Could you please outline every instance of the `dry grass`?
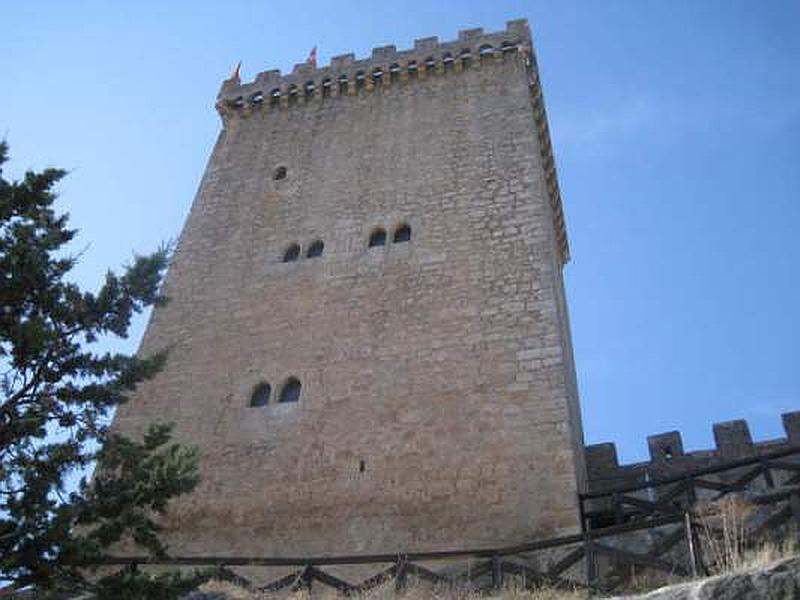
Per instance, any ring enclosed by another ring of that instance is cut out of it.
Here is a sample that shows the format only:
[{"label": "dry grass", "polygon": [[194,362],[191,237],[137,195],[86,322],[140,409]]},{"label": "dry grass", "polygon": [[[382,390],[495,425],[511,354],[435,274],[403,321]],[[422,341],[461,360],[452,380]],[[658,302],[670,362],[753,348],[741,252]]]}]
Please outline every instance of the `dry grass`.
[{"label": "dry grass", "polygon": [[756,516],[757,507],[743,499],[731,495],[715,502],[702,505],[696,510],[700,523],[700,549],[711,574],[716,575],[736,572],[763,567],[775,561],[797,555],[800,550],[796,531],[791,531],[779,541],[771,540],[755,540],[752,536],[752,522]]},{"label": "dry grass", "polygon": [[733,495],[717,501],[700,505],[695,511],[700,520],[700,543],[703,556],[713,574],[727,573],[739,570],[743,568],[747,551],[751,544],[748,521],[756,508],[750,503]]},{"label": "dry grass", "polygon": [[[482,595],[467,587],[459,588],[438,588],[422,584],[411,584],[401,593],[396,592],[392,581],[365,594],[350,597],[359,600],[502,600],[587,600],[589,593],[581,590],[566,590],[547,587],[528,589],[510,586],[489,595]],[[209,594],[216,594],[228,600],[315,600],[343,598],[332,590],[325,589],[311,593],[304,590],[289,593],[275,594],[252,592],[227,582],[214,580],[204,584],[199,591]]]}]

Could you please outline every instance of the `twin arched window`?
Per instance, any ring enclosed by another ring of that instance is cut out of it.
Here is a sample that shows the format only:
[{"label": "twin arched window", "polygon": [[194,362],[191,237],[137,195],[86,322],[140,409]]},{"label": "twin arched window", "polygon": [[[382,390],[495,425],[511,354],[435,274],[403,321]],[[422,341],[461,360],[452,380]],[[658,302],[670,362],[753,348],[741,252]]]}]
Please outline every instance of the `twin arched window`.
[{"label": "twin arched window", "polygon": [[[387,241],[387,233],[385,229],[380,226],[372,231],[369,238],[368,247],[372,247],[385,246]],[[407,223],[403,223],[396,228],[391,239],[393,243],[401,243],[410,241],[411,237],[411,228]]]},{"label": "twin arched window", "polygon": [[[297,378],[292,376],[285,381],[280,391],[278,402],[283,403],[298,402],[300,398],[302,389],[302,384]],[[262,381],[254,387],[250,400],[250,406],[255,407],[259,407],[268,405],[271,399],[271,395],[272,389],[269,383]]]},{"label": "twin arched window", "polygon": [[[377,227],[371,232],[368,242],[368,248],[384,246],[387,244],[387,231],[382,227]],[[392,243],[402,243],[410,241],[412,232],[410,225],[403,223],[396,227],[392,235]],[[285,249],[282,259],[284,263],[295,262],[301,257],[301,246],[297,243],[292,243]],[[314,241],[307,247],[305,255],[307,259],[317,258],[322,256],[324,252],[324,242],[318,239]]]},{"label": "twin arched window", "polygon": [[[291,243],[284,252],[283,259],[283,263],[294,262],[299,258],[301,253],[301,246],[297,243]],[[308,247],[305,254],[306,258],[316,258],[322,256],[324,251],[324,243],[320,240],[314,240]]]}]

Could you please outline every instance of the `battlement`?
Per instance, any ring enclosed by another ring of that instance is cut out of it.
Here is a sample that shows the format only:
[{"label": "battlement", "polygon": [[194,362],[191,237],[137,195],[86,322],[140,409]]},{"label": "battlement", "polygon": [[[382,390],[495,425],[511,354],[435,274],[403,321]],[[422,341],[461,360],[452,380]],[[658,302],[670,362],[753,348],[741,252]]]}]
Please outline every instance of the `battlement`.
[{"label": "battlement", "polygon": [[782,421],[787,437],[757,442],[753,441],[748,424],[745,420],[735,420],[713,424],[715,448],[685,453],[680,432],[671,431],[653,435],[647,437],[650,460],[626,465],[619,465],[615,443],[603,443],[586,446],[585,452],[590,492],[597,492],[623,485],[641,483],[653,478],[673,476],[715,466],[720,463],[738,459],[757,456],[784,448],[800,445],[800,411],[782,414]]},{"label": "battlement", "polygon": [[398,51],[393,44],[372,49],[371,57],[357,60],[352,53],[332,57],[330,65],[318,68],[308,62],[296,64],[291,74],[283,75],[279,69],[260,72],[252,83],[242,83],[237,74],[224,81],[217,97],[216,106],[225,126],[231,119],[298,109],[325,101],[374,93],[434,77],[512,60],[517,60],[526,73],[531,94],[532,110],[537,130],[556,235],[562,264],[569,262],[569,246],[547,119],[529,27],[526,18],[508,21],[503,31],[487,33],[481,28],[460,31],[457,40],[440,43],[435,36],[415,40],[413,49]]},{"label": "battlement", "polygon": [[248,108],[286,108],[290,106],[301,106],[313,100],[327,97],[348,96],[372,92],[383,85],[390,85],[449,71],[460,72],[466,68],[522,51],[525,57],[531,57],[531,38],[527,20],[520,19],[507,22],[506,30],[487,34],[480,28],[459,31],[458,40],[440,43],[435,36],[415,40],[413,49],[398,51],[394,45],[376,47],[369,58],[357,60],[353,52],[333,57],[330,65],[317,68],[308,62],[296,64],[290,74],[284,75],[278,69],[260,72],[252,83],[241,83],[237,74],[223,82],[217,101],[217,108],[224,118],[229,115],[246,113]]}]

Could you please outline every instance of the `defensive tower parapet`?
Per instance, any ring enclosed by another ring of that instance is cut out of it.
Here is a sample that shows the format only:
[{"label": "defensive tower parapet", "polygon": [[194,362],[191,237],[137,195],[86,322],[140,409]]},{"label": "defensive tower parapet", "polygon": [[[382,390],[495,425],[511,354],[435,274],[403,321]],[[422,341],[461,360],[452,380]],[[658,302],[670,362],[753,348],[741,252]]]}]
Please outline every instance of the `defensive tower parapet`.
[{"label": "defensive tower parapet", "polygon": [[786,437],[756,442],[753,441],[747,421],[742,419],[717,423],[713,425],[715,448],[688,452],[684,451],[682,437],[680,431],[671,431],[648,436],[647,440],[650,460],[626,465],[619,465],[615,443],[603,443],[586,446],[586,461],[590,492],[602,491],[622,485],[644,482],[649,479],[673,476],[711,467],[727,461],[756,456],[791,446],[800,445],[800,410],[781,415]]},{"label": "defensive tower parapet", "polygon": [[497,62],[515,60],[528,72],[532,104],[562,265],[569,261],[569,246],[548,123],[529,26],[526,18],[508,21],[503,31],[487,33],[481,28],[460,30],[457,40],[440,43],[437,36],[416,39],[413,49],[398,51],[394,45],[373,48],[370,58],[356,60],[353,52],[333,57],[330,65],[318,68],[309,63],[297,63],[290,74],[284,75],[277,69],[260,72],[252,83],[241,83],[238,74],[224,81],[217,97],[216,106],[225,126],[234,118],[287,110],[312,105],[318,106],[322,101],[387,91],[394,86],[412,84],[417,80],[459,73],[469,68],[483,68]]},{"label": "defensive tower parapet", "polygon": [[[468,67],[503,58],[521,51],[524,56],[531,56],[531,36],[526,18],[507,22],[505,31],[486,33],[480,28],[459,31],[458,40],[440,43],[436,36],[415,40],[413,49],[398,51],[394,45],[373,48],[371,57],[357,60],[353,52],[333,57],[330,65],[316,68],[308,62],[296,64],[290,74],[284,75],[277,69],[260,72],[252,83],[241,83],[237,75],[224,81],[217,99],[217,107],[223,117],[233,114],[248,114],[246,109],[271,108],[286,108],[294,105],[301,106],[311,101],[328,97],[353,96],[361,92],[373,92],[381,86],[401,83],[435,74],[443,74],[448,71],[459,72]],[[325,82],[330,82],[330,89],[326,90]]]}]

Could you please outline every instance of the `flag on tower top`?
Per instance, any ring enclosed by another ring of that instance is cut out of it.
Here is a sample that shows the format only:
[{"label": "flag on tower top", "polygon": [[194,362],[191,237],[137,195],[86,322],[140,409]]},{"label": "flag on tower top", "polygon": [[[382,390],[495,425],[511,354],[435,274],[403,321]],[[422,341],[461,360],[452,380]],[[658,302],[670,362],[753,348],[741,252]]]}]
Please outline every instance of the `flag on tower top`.
[{"label": "flag on tower top", "polygon": [[233,71],[230,77],[231,80],[239,80],[240,78],[240,73],[241,61],[239,61],[233,70]]},{"label": "flag on tower top", "polygon": [[314,68],[318,67],[317,66],[317,48],[315,45],[310,52],[308,58],[306,62],[312,66]]}]

